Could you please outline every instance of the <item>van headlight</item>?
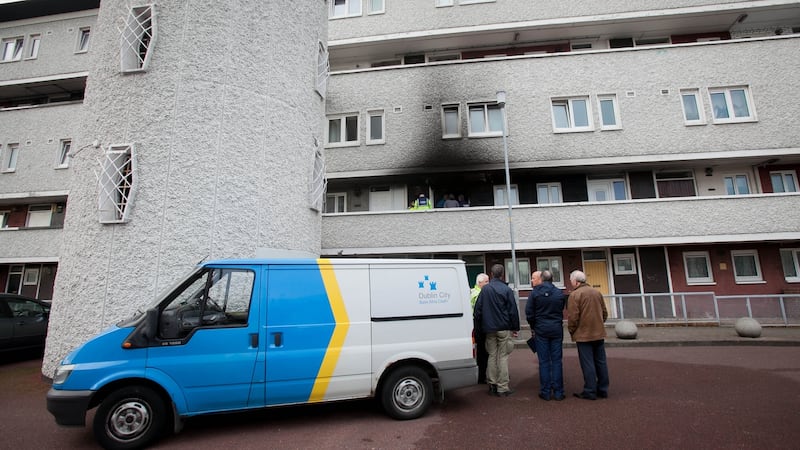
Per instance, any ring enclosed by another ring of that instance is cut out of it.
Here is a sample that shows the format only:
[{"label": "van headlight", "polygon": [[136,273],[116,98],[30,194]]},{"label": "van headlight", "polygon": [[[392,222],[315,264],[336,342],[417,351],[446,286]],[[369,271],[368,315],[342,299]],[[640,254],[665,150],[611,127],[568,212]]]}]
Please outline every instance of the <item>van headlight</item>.
[{"label": "van headlight", "polygon": [[76,365],[72,364],[66,365],[61,365],[57,367],[53,380],[53,384],[63,384],[67,379],[74,369]]}]

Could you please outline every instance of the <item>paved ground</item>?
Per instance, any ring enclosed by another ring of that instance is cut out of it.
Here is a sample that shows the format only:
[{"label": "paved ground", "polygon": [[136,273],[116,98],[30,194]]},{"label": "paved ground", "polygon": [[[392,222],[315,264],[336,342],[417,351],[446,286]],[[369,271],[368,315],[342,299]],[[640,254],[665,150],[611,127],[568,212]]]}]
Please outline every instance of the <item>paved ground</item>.
[{"label": "paved ground", "polygon": [[[762,338],[741,340],[732,328],[704,327],[640,327],[636,341],[619,341],[610,335],[608,352],[611,380],[610,399],[589,401],[568,397],[564,402],[546,402],[537,398],[538,384],[536,357],[525,348],[517,348],[510,358],[512,385],[517,392],[509,398],[489,397],[483,384],[453,392],[442,405],[435,405],[425,417],[412,421],[395,421],[385,417],[371,401],[284,408],[241,414],[208,416],[188,421],[183,432],[160,441],[154,448],[383,448],[390,449],[537,448],[685,448],[797,448],[800,440],[800,328],[765,328]],[[0,449],[96,448],[90,428],[59,428],[46,410],[44,396],[49,386],[40,376],[40,360],[31,356],[12,359],[0,354]],[[568,345],[564,359],[567,392],[579,391],[582,383],[576,350]]]}]

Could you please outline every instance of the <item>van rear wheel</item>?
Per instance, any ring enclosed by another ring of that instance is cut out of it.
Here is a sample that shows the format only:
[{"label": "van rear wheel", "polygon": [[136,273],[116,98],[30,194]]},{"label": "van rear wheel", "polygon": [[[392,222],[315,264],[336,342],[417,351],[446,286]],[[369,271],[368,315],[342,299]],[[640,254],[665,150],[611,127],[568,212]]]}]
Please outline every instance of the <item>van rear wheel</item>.
[{"label": "van rear wheel", "polygon": [[401,420],[415,419],[423,415],[431,404],[433,396],[433,385],[430,377],[423,369],[413,366],[406,366],[393,371],[386,380],[382,388],[381,397],[383,407],[389,416]]},{"label": "van rear wheel", "polygon": [[165,403],[156,392],[146,386],[129,386],[113,392],[104,399],[98,408],[93,423],[93,430],[96,439],[101,446],[107,449],[127,449],[140,448],[145,446],[161,435],[165,423],[167,419]]}]

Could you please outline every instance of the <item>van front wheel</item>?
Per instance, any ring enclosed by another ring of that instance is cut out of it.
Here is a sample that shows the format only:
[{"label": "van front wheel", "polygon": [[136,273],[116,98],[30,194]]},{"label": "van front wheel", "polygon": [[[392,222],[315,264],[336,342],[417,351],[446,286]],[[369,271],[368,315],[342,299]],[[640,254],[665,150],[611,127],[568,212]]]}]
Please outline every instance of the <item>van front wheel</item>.
[{"label": "van front wheel", "polygon": [[118,390],[107,396],[99,406],[93,422],[93,429],[96,439],[100,445],[107,449],[128,449],[144,447],[160,435],[167,417],[165,404],[161,397],[153,390],[144,386],[130,386]]},{"label": "van front wheel", "polygon": [[384,384],[381,395],[382,404],[388,415],[396,419],[405,420],[418,418],[426,412],[432,401],[433,393],[433,386],[429,375],[422,368],[411,366],[399,368],[391,373]]}]

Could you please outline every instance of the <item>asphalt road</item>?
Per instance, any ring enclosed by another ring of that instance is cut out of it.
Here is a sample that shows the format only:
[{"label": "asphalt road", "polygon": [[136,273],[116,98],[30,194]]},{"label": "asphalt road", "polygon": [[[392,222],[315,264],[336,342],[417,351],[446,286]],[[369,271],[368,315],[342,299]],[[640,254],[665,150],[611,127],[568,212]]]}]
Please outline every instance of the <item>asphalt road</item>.
[{"label": "asphalt road", "polygon": [[[451,393],[443,404],[434,406],[425,417],[411,421],[395,421],[384,415],[372,400],[286,408],[194,418],[188,421],[182,433],[160,440],[154,448],[174,449],[261,448],[301,449],[352,448],[359,449],[570,448],[601,449],[798,448],[800,442],[800,347],[735,346],[727,347],[678,347],[608,348],[611,383],[610,399],[590,401],[569,397],[563,402],[546,402],[538,398],[538,377],[534,354],[518,348],[510,358],[513,396],[506,398],[489,397],[483,384]],[[8,358],[0,354],[0,449],[97,449],[90,428],[64,428],[57,426],[44,405],[48,384],[41,380],[39,359]],[[582,381],[575,348],[565,349],[565,377],[567,393],[580,391]]]}]

